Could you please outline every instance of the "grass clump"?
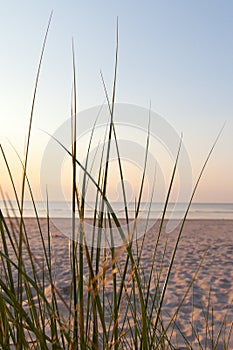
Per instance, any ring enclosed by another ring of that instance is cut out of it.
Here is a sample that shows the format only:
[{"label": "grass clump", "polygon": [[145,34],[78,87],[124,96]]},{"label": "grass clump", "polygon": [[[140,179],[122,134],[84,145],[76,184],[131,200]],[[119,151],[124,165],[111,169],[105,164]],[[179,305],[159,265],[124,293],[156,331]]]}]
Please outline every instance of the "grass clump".
[{"label": "grass clump", "polygon": [[[77,156],[77,109],[75,61],[73,48],[73,74],[72,134],[72,146],[70,150],[56,140],[69,156],[72,164],[72,237],[67,243],[67,256],[62,258],[70,265],[67,277],[69,285],[65,294],[58,288],[59,270],[57,264],[51,228],[53,224],[49,214],[49,200],[47,200],[47,219],[40,220],[36,204],[27,174],[27,165],[35,100],[41,65],[48,31],[47,29],[36,79],[25,154],[22,164],[23,176],[20,197],[16,190],[13,176],[2,146],[1,151],[14,192],[19,214],[15,218],[5,217],[0,209],[0,233],[1,237],[0,250],[1,269],[0,274],[0,348],[5,349],[123,349],[178,349],[177,339],[188,349],[192,349],[192,343],[179,327],[176,321],[180,308],[191,290],[200,266],[198,268],[177,308],[173,310],[168,321],[164,321],[164,301],[175,258],[189,209],[196,189],[213,148],[212,147],[195,186],[183,219],[179,227],[177,238],[167,265],[165,263],[166,241],[159,261],[158,254],[168,205],[175,178],[181,144],[178,147],[177,158],[174,165],[161,219],[154,232],[154,246],[149,268],[146,270],[143,264],[143,252],[147,231],[137,240],[137,227],[144,185],[150,138],[150,126],[145,143],[144,167],[138,196],[135,200],[134,226],[130,226],[123,168],[114,120],[118,50],[118,37],[117,42],[113,89],[111,99],[103,82],[109,113],[109,123],[105,135],[106,141],[102,151],[97,181],[89,170],[89,154],[93,135],[95,131],[95,124],[92,129],[85,165],[81,164]],[[110,175],[109,167],[112,139],[115,143],[124,205],[124,225],[119,218],[107,196],[108,179]],[[92,240],[97,242],[96,247],[88,245],[86,238],[85,218],[86,190],[90,182],[95,189],[95,202],[92,218]],[[41,248],[40,257],[35,254],[32,237],[24,211],[25,187],[28,187],[34,209],[34,222],[37,234],[36,239]],[[214,314],[209,308],[204,314],[206,322],[206,339],[210,337],[212,350],[217,348],[221,334],[225,332],[225,349],[231,334],[226,334],[224,321],[215,337],[213,332]],[[202,342],[195,326],[191,324],[195,337],[200,348],[209,348],[209,342]],[[121,243],[120,247],[115,246],[113,230],[117,230]],[[82,183],[77,183],[77,171],[83,171]]]}]

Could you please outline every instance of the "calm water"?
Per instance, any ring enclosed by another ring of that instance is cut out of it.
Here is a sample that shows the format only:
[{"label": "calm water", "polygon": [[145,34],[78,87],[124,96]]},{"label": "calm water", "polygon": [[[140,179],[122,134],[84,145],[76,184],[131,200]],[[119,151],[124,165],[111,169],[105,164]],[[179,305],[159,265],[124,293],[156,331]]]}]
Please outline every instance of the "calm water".
[{"label": "calm water", "polygon": [[[192,203],[188,216],[189,219],[233,219],[233,203]],[[71,204],[68,202],[49,202],[49,213],[50,217],[63,218],[71,217]],[[157,219],[161,217],[163,208],[163,204],[159,203],[152,203],[151,206],[147,203],[142,203],[140,209],[140,213],[139,217],[143,218],[147,218],[148,214],[151,219],[155,218]],[[168,218],[172,216],[173,218],[178,219],[182,218],[187,207],[187,204],[181,203],[176,204],[171,202],[168,207],[166,217]],[[125,218],[125,211],[123,203],[115,202],[111,205],[119,218]],[[25,200],[24,213],[24,217],[31,217],[35,216],[33,207],[31,202]],[[37,210],[40,217],[46,217],[46,205],[42,202],[36,202]],[[14,211],[18,217],[16,202],[12,201],[11,206],[7,204],[9,216],[15,216]],[[94,210],[94,203],[88,203],[86,207],[86,217],[91,217]],[[128,214],[130,218],[135,217],[135,207],[134,203],[128,203]],[[5,216],[7,215],[7,211],[3,202],[0,201],[0,207]]]}]

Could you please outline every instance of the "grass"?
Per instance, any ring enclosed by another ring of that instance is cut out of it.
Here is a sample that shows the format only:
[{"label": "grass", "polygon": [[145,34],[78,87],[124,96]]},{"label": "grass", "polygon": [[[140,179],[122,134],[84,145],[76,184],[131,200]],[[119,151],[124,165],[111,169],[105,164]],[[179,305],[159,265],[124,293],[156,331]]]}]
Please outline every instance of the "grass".
[{"label": "grass", "polygon": [[[4,151],[1,145],[1,151],[14,192],[19,214],[14,218],[5,217],[0,210],[1,258],[0,285],[0,348],[5,349],[116,349],[178,349],[181,341],[183,348],[192,349],[194,345],[179,327],[177,317],[182,305],[191,291],[204,258],[201,261],[177,308],[173,310],[168,323],[164,321],[164,301],[176,255],[182,235],[188,212],[196,190],[217,140],[208,155],[193,190],[188,207],[179,228],[178,235],[167,268],[165,264],[166,243],[159,263],[157,257],[165,223],[165,218],[176,174],[182,140],[180,142],[167,193],[162,217],[156,233],[156,239],[149,274],[144,267],[142,259],[147,230],[141,238],[137,240],[137,223],[144,189],[150,139],[150,123],[145,146],[144,167],[138,196],[135,200],[135,208],[134,227],[130,227],[123,167],[114,119],[114,112],[117,77],[118,45],[118,34],[117,39],[113,89],[110,99],[102,76],[103,85],[109,112],[109,122],[105,135],[106,141],[103,147],[97,180],[91,175],[89,154],[95,129],[95,124],[91,132],[85,165],[81,164],[77,157],[77,107],[75,57],[73,47],[73,96],[71,121],[72,145],[71,150],[66,149],[59,140],[55,140],[70,157],[72,165],[72,237],[66,259],[70,263],[69,276],[70,282],[68,298],[64,296],[57,287],[57,267],[54,255],[53,239],[51,235],[51,221],[49,211],[49,188],[47,196],[47,217],[46,222],[40,220],[33,194],[27,174],[28,159],[35,101],[41,66],[51,18],[50,19],[44,41],[37,74],[30,117],[26,150],[22,162],[23,176],[20,196],[17,192],[13,176]],[[222,337],[225,350],[228,346],[232,329],[227,330],[225,318],[216,334],[214,326],[214,312],[211,307],[211,297],[207,306],[202,308],[206,335],[204,341],[200,338],[199,332],[194,323],[190,324],[196,342],[200,349],[216,349]],[[122,225],[107,196],[108,179],[110,175],[109,165],[112,142],[114,140],[117,154],[126,225]],[[29,190],[34,211],[39,243],[41,247],[41,257],[35,256],[30,233],[24,213],[24,200],[26,186]],[[92,218],[92,242],[97,238],[97,248],[88,245],[86,240],[85,217],[86,196],[87,188],[90,183],[95,187],[95,205]],[[121,247],[115,247],[113,229],[117,229],[122,241]],[[77,183],[77,171],[83,171],[82,183]],[[6,204],[10,205],[10,201],[5,199]],[[105,241],[104,249],[100,246]]]}]

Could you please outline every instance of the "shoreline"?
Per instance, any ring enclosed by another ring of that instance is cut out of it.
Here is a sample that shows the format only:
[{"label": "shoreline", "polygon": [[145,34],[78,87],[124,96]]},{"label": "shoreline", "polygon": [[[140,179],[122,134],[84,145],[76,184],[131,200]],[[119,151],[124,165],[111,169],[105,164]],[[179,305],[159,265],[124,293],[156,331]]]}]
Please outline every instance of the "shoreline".
[{"label": "shoreline", "polygon": [[[223,221],[232,221],[233,223],[233,218],[188,218],[188,216],[185,220],[185,222],[188,221],[218,221],[216,222]],[[55,219],[64,220],[70,220],[73,218],[71,217],[62,217],[53,216],[49,217],[50,220],[57,220]],[[3,217],[7,220],[12,219],[19,219],[22,217],[18,216],[5,216]],[[36,220],[38,219],[34,216],[23,216],[23,219],[26,220]],[[171,220],[174,221],[183,221],[183,219],[172,219],[166,218],[165,217],[164,222],[167,222]],[[159,222],[161,221],[161,218],[155,218],[157,219],[149,218],[148,221],[152,221]],[[39,220],[45,220],[49,219],[47,217],[43,216],[38,216]],[[85,217],[84,220],[93,220],[93,217]],[[143,218],[139,218],[136,220],[147,221],[147,219]],[[117,218],[121,221],[125,221],[125,218]],[[129,218],[129,221],[134,221],[134,218]],[[79,219],[77,216],[76,219]]]}]

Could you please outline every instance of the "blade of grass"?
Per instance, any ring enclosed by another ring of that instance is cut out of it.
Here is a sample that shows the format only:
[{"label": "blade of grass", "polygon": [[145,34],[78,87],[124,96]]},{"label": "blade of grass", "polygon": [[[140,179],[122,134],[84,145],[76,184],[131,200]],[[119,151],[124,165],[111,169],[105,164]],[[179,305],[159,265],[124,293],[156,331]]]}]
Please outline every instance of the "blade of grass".
[{"label": "blade of grass", "polygon": [[151,345],[153,344],[157,327],[159,318],[163,303],[165,294],[170,276],[172,268],[176,254],[181,237],[186,220],[193,199],[205,169],[212,153],[222,132],[225,125],[226,124],[224,124],[217,136],[212,146],[202,167],[192,192],[191,197],[185,212],[181,225],[179,232],[172,255],[169,265],[162,291],[159,304],[156,320],[154,326],[154,334],[152,338]]},{"label": "blade of grass", "polygon": [[[48,24],[43,44],[37,72],[34,90],[32,103],[29,124],[28,133],[27,137],[25,157],[23,170],[23,174],[21,192],[21,214],[20,225],[19,248],[19,258],[18,262],[19,266],[18,273],[19,271],[18,280],[18,295],[20,304],[22,304],[22,296],[23,292],[22,287],[22,277],[21,273],[22,261],[23,257],[22,256],[23,229],[23,214],[24,204],[25,184],[27,167],[29,150],[32,123],[34,112],[35,103],[37,91],[41,67],[48,35],[50,25],[52,17],[52,13],[51,13]],[[17,349],[22,350],[22,345],[21,341],[22,335],[22,307],[19,311],[18,325],[18,329],[17,342],[18,340]]]},{"label": "blade of grass", "polygon": [[[72,40],[72,48],[73,70],[73,95],[74,93],[73,99],[74,109],[72,118],[73,122],[72,123],[72,166],[72,275],[73,288],[74,316],[74,326],[73,332],[74,336],[73,343],[73,349],[77,348],[78,340],[78,324],[79,328],[81,345],[81,349],[83,349],[84,339],[83,308],[83,302],[82,277],[82,257],[81,248],[79,254],[80,270],[79,287],[78,285],[79,295],[79,301],[80,303],[78,311],[77,287],[76,282],[77,277],[76,266],[76,228],[75,224],[76,210],[76,164],[75,160],[76,158],[77,126],[77,103],[76,80],[75,53],[74,52],[74,43]],[[81,240],[79,244],[81,246],[83,238],[79,237]],[[78,313],[80,318],[78,323]]]}]

